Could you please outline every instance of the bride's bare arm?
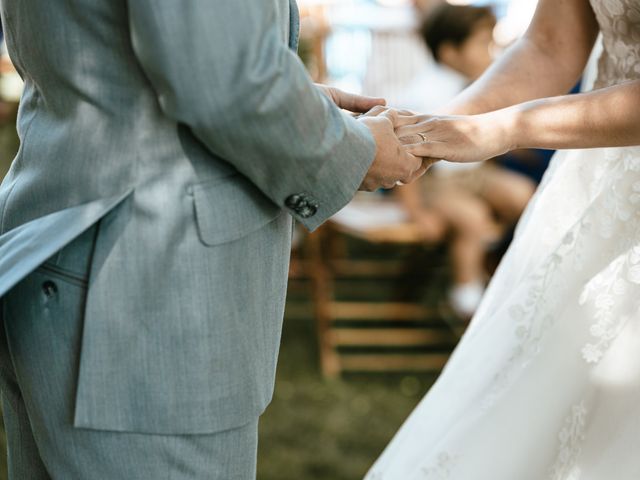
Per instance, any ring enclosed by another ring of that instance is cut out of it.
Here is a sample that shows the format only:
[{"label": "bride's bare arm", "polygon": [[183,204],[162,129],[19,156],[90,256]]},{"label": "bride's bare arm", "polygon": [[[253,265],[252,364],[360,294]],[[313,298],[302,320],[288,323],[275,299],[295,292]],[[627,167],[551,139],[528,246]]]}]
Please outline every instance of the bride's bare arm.
[{"label": "bride's bare arm", "polygon": [[566,96],[533,101],[506,109],[502,112],[496,112],[496,117],[502,117],[505,122],[513,124],[508,128],[510,148],[538,147],[556,149],[610,147],[640,145],[640,81],[632,81],[627,83],[579,95]]},{"label": "bride's bare arm", "polygon": [[588,0],[541,0],[527,33],[519,40],[479,79],[438,113],[455,114],[477,114],[495,110],[534,99],[565,94],[576,83],[583,71],[598,33],[598,26],[592,9]]},{"label": "bride's bare arm", "polygon": [[[461,162],[484,160],[517,148],[533,148],[566,149],[627,146],[640,145],[640,79],[587,93],[534,100],[492,112],[475,115],[434,117],[423,119],[420,123],[401,127],[397,133],[401,136],[413,136],[415,143],[408,150],[415,155]],[[418,133],[424,134],[428,141],[424,143]]]}]

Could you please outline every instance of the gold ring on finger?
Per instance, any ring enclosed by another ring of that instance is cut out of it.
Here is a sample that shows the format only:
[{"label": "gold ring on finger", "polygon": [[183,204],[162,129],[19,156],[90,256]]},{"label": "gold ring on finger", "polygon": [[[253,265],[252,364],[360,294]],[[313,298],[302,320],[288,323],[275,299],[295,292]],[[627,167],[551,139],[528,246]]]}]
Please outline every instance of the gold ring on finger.
[{"label": "gold ring on finger", "polygon": [[425,134],[423,133],[418,133],[417,135],[422,139],[423,143],[427,143],[428,141],[428,140]]}]

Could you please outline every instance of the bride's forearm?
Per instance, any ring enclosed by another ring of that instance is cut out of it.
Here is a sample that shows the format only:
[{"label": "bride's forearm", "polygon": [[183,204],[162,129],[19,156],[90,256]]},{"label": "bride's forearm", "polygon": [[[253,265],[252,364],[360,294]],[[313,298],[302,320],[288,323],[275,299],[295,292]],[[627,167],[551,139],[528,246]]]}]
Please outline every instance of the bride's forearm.
[{"label": "bride's forearm", "polygon": [[410,153],[419,157],[442,159],[455,162],[471,162],[489,159],[519,148],[569,149],[635,146],[640,144],[640,80],[638,80],[584,94],[548,98],[531,101],[492,112],[466,116],[430,116],[416,123],[412,123],[417,117],[405,117],[410,123],[397,129],[398,136],[402,137]]},{"label": "bride's forearm", "polygon": [[496,112],[497,117],[506,122],[510,148],[537,148],[560,149],[608,147],[640,145],[640,80],[584,94],[563,96],[527,102]]},{"label": "bride's forearm", "polygon": [[598,29],[593,12],[587,0],[541,0],[532,23],[524,37],[506,52],[483,76],[437,113],[452,115],[462,114],[466,115],[485,113],[534,99],[565,94],[571,89],[581,75],[597,36]]}]

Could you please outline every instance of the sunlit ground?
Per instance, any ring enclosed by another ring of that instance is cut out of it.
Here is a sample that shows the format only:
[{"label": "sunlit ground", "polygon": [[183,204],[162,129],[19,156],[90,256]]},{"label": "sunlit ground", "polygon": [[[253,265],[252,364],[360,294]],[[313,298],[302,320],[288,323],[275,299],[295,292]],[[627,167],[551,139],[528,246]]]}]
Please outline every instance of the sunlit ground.
[{"label": "sunlit ground", "polygon": [[[435,374],[404,375],[400,374],[350,374],[339,380],[325,380],[320,376],[316,344],[315,325],[310,315],[293,318],[291,313],[286,317],[274,401],[262,418],[259,453],[258,480],[360,480],[404,420],[435,380]],[[301,299],[292,294],[289,304],[298,304]]]},{"label": "sunlit ground", "polygon": [[360,479],[403,421],[433,382],[435,376],[426,374],[418,376],[371,374],[350,376],[338,381],[326,381],[320,377],[314,345],[315,340],[312,322],[305,320],[288,320],[285,327],[279,372],[274,401],[263,417],[261,424],[258,480],[351,480]]}]

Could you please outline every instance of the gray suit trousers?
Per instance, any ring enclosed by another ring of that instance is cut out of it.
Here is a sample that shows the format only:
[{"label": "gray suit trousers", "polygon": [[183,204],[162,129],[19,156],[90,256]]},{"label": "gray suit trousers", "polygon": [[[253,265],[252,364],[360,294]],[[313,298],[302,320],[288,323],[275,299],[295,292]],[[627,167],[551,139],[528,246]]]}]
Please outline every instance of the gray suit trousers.
[{"label": "gray suit trousers", "polygon": [[13,480],[40,480],[49,479],[72,480],[172,479],[181,480],[255,480],[258,419],[242,427],[209,435],[159,435],[79,429],[73,427],[76,387],[81,350],[84,312],[88,272],[99,223],[87,231],[12,289],[1,301],[2,323],[0,330],[0,383],[9,454],[9,478]]}]

